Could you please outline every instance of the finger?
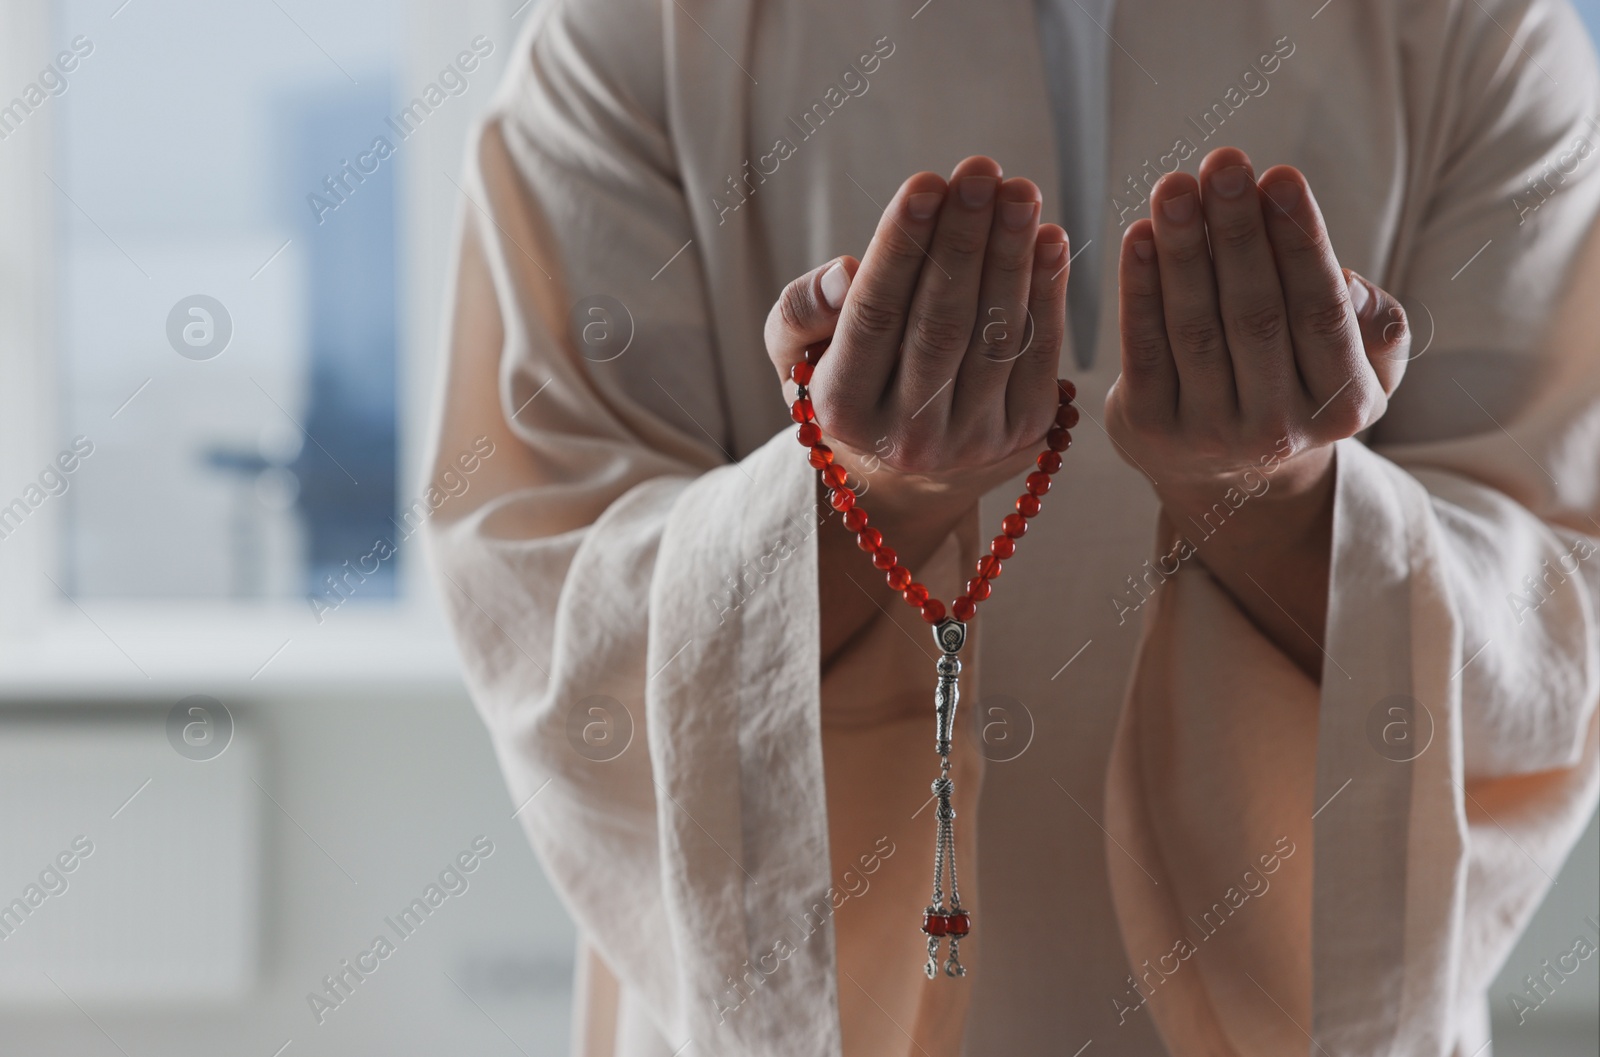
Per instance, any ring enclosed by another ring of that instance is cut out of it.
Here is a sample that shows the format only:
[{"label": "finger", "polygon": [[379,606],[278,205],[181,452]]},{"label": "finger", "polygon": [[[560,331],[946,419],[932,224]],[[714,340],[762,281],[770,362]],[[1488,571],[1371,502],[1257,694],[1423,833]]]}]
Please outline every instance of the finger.
[{"label": "finger", "polygon": [[1032,252],[1032,271],[1028,289],[1027,316],[1032,326],[1024,338],[1026,343],[1013,364],[1006,384],[1005,403],[1008,437],[1018,443],[1036,441],[1051,425],[1058,401],[1055,384],[1065,332],[1066,294],[1069,272],[1069,251],[1066,231],[1053,223],[1039,227]]},{"label": "finger", "polygon": [[1179,172],[1161,178],[1152,195],[1152,220],[1165,323],[1179,381],[1178,405],[1180,419],[1215,425],[1233,419],[1237,413],[1237,400],[1230,358],[1219,313],[1212,262],[1200,208],[1198,183],[1193,176]]},{"label": "finger", "polygon": [[1007,383],[1031,330],[1028,317],[1028,296],[1034,265],[1034,250],[1042,199],[1038,187],[1028,179],[1004,180],[999,187],[979,287],[974,332],[958,371],[952,413],[956,420],[1005,422]]},{"label": "finger", "polygon": [[921,271],[911,303],[903,349],[890,398],[896,413],[915,418],[928,415],[926,422],[936,424],[947,422],[956,372],[971,340],[981,277],[1000,176],[999,165],[985,156],[964,159],[953,172],[929,252],[929,259]]},{"label": "finger", "polygon": [[1365,424],[1383,394],[1365,354],[1348,287],[1329,240],[1322,217],[1303,175],[1290,166],[1276,166],[1262,176],[1261,183],[1268,203],[1268,225],[1287,308],[1296,362],[1310,398],[1312,423],[1320,435],[1350,436]]},{"label": "finger", "polygon": [[945,181],[935,173],[921,172],[906,180],[884,211],[868,249],[854,277],[840,314],[833,344],[816,371],[817,391],[814,398],[820,417],[828,421],[846,421],[861,417],[860,413],[877,407],[895,370],[909,306],[946,191]]},{"label": "finger", "polygon": [[792,281],[785,287],[769,313],[764,330],[765,342],[769,355],[782,378],[789,380],[794,365],[802,360],[807,346],[832,336],[838,323],[839,311],[859,264],[853,257],[846,256],[834,259]]},{"label": "finger", "polygon": [[1361,333],[1366,356],[1385,395],[1392,395],[1402,380],[1411,355],[1412,334],[1407,315],[1398,299],[1351,270],[1344,269]]},{"label": "finger", "polygon": [[1169,343],[1162,300],[1162,285],[1151,222],[1142,218],[1130,225],[1122,240],[1119,267],[1119,307],[1122,356],[1121,375],[1117,383],[1121,392],[1122,410],[1130,424],[1147,429],[1170,427],[1178,411],[1179,378]]},{"label": "finger", "polygon": [[1278,420],[1305,400],[1296,367],[1284,298],[1262,208],[1261,197],[1247,155],[1234,148],[1221,148],[1208,155],[1199,169],[1203,207],[1216,282],[1218,302],[1242,417],[1247,422]]}]

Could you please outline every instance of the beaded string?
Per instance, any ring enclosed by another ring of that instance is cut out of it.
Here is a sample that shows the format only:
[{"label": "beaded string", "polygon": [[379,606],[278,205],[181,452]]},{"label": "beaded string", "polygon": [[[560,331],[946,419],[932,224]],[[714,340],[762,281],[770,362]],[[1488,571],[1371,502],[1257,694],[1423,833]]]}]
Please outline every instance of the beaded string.
[{"label": "beaded string", "polygon": [[[790,415],[799,426],[797,440],[809,450],[809,461],[829,489],[829,502],[876,568],[884,572],[887,583],[932,626],[940,654],[935,698],[936,751],[940,758],[940,774],[932,784],[937,827],[932,897],[923,914],[922,931],[927,937],[928,956],[923,970],[930,979],[937,977],[939,948],[943,938],[949,938],[949,954],[942,968],[947,977],[967,975],[959,960],[959,941],[971,932],[971,914],[961,906],[956,867],[950,754],[961,664],[957,655],[966,638],[966,623],[975,617],[978,604],[988,599],[1005,562],[1015,554],[1017,541],[1026,533],[1029,520],[1039,514],[1052,477],[1062,467],[1062,455],[1072,444],[1071,430],[1079,421],[1074,383],[1058,379],[1058,406],[1054,423],[1046,437],[1046,448],[1036,459],[1037,469],[1026,476],[1024,493],[1016,500],[1014,511],[1001,520],[1002,533],[991,540],[989,552],[977,562],[976,576],[966,582],[965,592],[951,603],[949,611],[901,563],[847,485],[847,472],[835,463],[833,450],[824,443],[807,388],[827,345],[808,346],[803,359],[790,370],[798,391]],[[944,882],[948,873],[948,902]]]}]

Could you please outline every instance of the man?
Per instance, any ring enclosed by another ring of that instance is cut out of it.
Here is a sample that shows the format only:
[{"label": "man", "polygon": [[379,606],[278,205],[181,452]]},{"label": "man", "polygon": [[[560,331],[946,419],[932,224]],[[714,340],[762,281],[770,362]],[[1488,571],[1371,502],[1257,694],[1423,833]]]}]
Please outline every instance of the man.
[{"label": "man", "polygon": [[[1570,9],[1547,0],[1233,5],[1124,2],[1112,18],[1053,4],[649,4],[615,0],[543,7],[474,152],[438,458],[486,433],[496,444],[475,489],[436,522],[436,551],[472,683],[517,803],[525,828],[581,928],[578,1053],[600,1054],[1068,1052],[1118,1053],[1474,1053],[1488,1040],[1483,991],[1592,807],[1596,791],[1597,376],[1586,283],[1596,275],[1595,64]],[[952,756],[963,899],[974,915],[965,978],[926,980],[919,920],[929,886],[932,641],[823,502],[772,373],[829,340],[812,382],[820,425],[917,579],[946,601],[960,594],[1042,439],[1058,374],[1075,378],[1085,421],[964,649],[962,732]],[[1104,83],[1073,84],[1074,50],[1048,46],[1065,10],[1076,47],[1098,40]],[[1105,101],[1103,159],[1094,154],[1093,99]]]}]

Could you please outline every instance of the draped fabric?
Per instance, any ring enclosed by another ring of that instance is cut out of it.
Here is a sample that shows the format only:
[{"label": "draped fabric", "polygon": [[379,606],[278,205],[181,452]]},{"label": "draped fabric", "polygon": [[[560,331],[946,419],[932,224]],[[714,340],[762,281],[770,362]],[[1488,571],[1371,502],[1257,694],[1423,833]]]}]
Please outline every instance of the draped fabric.
[{"label": "draped fabric", "polygon": [[[469,155],[434,467],[494,444],[470,483],[432,522],[432,554],[467,673],[523,827],[581,932],[574,1048],[583,1055],[1091,1052],[1098,1054],[1476,1054],[1488,1031],[1483,992],[1596,803],[1600,386],[1593,290],[1600,275],[1595,62],[1571,9],[1552,0],[1302,3],[1119,3],[1111,26],[1104,229],[1074,247],[1112,277],[1121,229],[1142,211],[1154,175],[1225,143],[1307,172],[1342,262],[1406,299],[1417,340],[1407,379],[1373,436],[1340,444],[1325,671],[1318,687],[1265,639],[1203,569],[1205,526],[1171,524],[1095,422],[1118,365],[1114,283],[1103,284],[1091,367],[1062,352],[1087,418],[1056,486],[968,642],[956,766],[963,898],[975,909],[966,980],[924,980],[918,920],[930,886],[933,641],[909,607],[890,607],[824,668],[818,656],[817,534],[844,531],[822,507],[762,343],[762,320],[785,282],[838,253],[862,254],[883,206],[906,175],[984,152],[1045,189],[1045,220],[1061,220],[1057,143],[1032,3],[549,0],[537,8]],[[950,598],[1017,487],[1008,482],[951,536],[919,578]],[[1200,543],[1200,557],[1159,572],[1180,536]]]}]

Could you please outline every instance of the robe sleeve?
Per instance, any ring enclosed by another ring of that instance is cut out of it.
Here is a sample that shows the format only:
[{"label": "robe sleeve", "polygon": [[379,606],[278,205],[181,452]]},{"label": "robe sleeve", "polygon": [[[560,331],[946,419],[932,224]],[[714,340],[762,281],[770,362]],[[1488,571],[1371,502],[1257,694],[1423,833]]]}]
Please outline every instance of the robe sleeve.
[{"label": "robe sleeve", "polygon": [[1339,443],[1329,604],[1320,687],[1285,660],[1197,563],[1189,563],[1148,616],[1108,775],[1108,829],[1128,853],[1107,849],[1118,912],[1141,997],[1174,1054],[1317,1052],[1334,1057],[1385,1052],[1469,1057],[1489,1039],[1485,992],[1576,840],[1600,789],[1595,717],[1600,678],[1600,324],[1592,292],[1600,286],[1600,132],[1595,61],[1580,22],[1565,3],[1460,4],[1450,22],[1440,106],[1414,145],[1430,171],[1412,196],[1416,213],[1380,282],[1408,304],[1415,342],[1406,380],[1367,443]]},{"label": "robe sleeve", "polygon": [[[462,224],[433,467],[434,480],[465,481],[430,519],[431,556],[474,699],[488,726],[517,815],[583,938],[578,1053],[609,1053],[616,1033],[654,1033],[629,1051],[791,1054],[838,1051],[832,935],[826,927],[797,947],[748,1004],[744,988],[761,943],[769,950],[785,916],[826,898],[829,870],[820,749],[815,485],[773,379],[769,403],[771,440],[735,457],[734,433],[704,263],[709,233],[683,192],[663,101],[663,4],[550,0],[520,40],[513,70],[477,135],[460,183]],[[737,354],[765,359],[756,325]]]},{"label": "robe sleeve", "polygon": [[[762,324],[782,285],[760,228],[728,223],[722,158],[744,157],[745,76],[717,42],[741,40],[750,4],[716,5],[715,38],[698,23],[713,5],[656,4],[647,0],[546,0],[519,41],[510,73],[475,139],[459,187],[463,220],[432,462],[439,501],[429,522],[433,563],[474,700],[486,723],[520,823],[580,933],[575,1053],[588,1057],[667,1057],[678,1052],[786,1056],[891,1051],[903,1023],[930,1057],[954,1055],[964,1000],[934,999],[915,973],[886,974],[886,965],[920,965],[922,937],[880,907],[921,907],[928,881],[922,858],[900,848],[931,845],[934,813],[918,810],[928,761],[902,746],[925,743],[934,653],[925,623],[906,605],[872,621],[824,667],[820,662],[817,533],[842,530],[823,503],[763,348]],[[975,557],[966,530],[952,534],[924,567],[922,581],[948,598]],[[981,757],[966,739],[957,750],[963,811],[972,809]]]}]

